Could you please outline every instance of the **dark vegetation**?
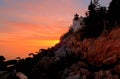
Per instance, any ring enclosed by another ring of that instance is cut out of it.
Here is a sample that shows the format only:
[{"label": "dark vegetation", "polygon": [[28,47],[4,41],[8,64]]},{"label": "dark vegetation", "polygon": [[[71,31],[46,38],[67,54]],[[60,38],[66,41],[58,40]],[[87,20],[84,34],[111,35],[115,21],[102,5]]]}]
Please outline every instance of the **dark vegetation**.
[{"label": "dark vegetation", "polygon": [[[79,60],[78,57],[75,56],[73,52],[71,55],[67,55],[67,57],[60,57],[59,60],[56,60],[57,58],[53,56],[55,55],[50,53],[53,51],[55,51],[55,48],[51,48],[53,49],[48,50],[50,49],[41,49],[38,53],[38,54],[29,53],[33,55],[33,57],[28,57],[24,59],[10,60],[6,61],[5,62],[3,58],[5,57],[1,56],[0,57],[1,62],[0,67],[0,69],[3,69],[1,70],[0,71],[3,71],[14,72],[15,69],[16,71],[17,72],[21,72],[28,76],[29,79],[61,79],[62,70],[63,70],[67,67],[68,67]],[[14,77],[16,76],[12,76],[10,77]],[[49,55],[50,54],[52,55]]]},{"label": "dark vegetation", "polygon": [[[19,57],[18,56],[16,60],[11,60],[5,61],[5,60],[4,56],[0,56],[0,71],[4,71],[13,72],[15,69],[17,73],[18,72],[22,72],[27,75],[29,79],[63,79],[62,77],[63,71],[65,68],[71,66],[72,64],[77,62],[81,60],[80,57],[75,55],[74,53],[70,53],[72,54],[65,56],[67,57],[59,57],[58,60],[56,56],[55,58],[54,50],[55,51],[59,48],[59,44],[57,47],[57,45],[54,47],[46,49],[42,49],[35,54],[32,53],[28,54],[32,57],[28,57],[24,59],[22,59]],[[86,14],[85,21],[86,27],[81,31],[84,32],[83,35],[84,38],[91,38],[91,37],[95,38],[101,35],[101,33],[105,30],[107,30],[109,33],[111,30],[112,29],[120,26],[120,0],[112,0],[108,9],[107,11],[106,7],[100,6],[99,5],[97,2],[91,1],[91,2],[88,8],[89,11]],[[61,41],[62,40],[66,38],[71,34],[73,33],[73,31],[71,27],[70,30],[65,34],[61,37]],[[88,68],[96,71],[99,68],[96,68],[91,66]],[[87,63],[85,60],[82,60],[83,61]],[[106,67],[105,65],[104,69]]]},{"label": "dark vegetation", "polygon": [[[100,0],[91,0],[91,2],[89,6],[88,7],[88,11],[86,12],[86,16],[84,17],[85,27],[82,27],[84,28],[80,31],[83,32],[81,36],[82,36],[82,39],[87,38],[96,38],[100,36],[103,31],[107,31],[109,33],[112,29],[120,26],[120,10],[119,12],[120,6],[120,1],[118,0],[112,0],[112,1],[109,6],[108,8],[107,8],[103,6],[99,6],[101,5],[97,2]],[[67,38],[67,36],[71,35],[73,32],[71,28],[69,28],[71,29],[60,38],[62,39]]]},{"label": "dark vegetation", "polygon": [[111,1],[109,8],[108,6],[108,11],[106,7],[102,6],[99,5],[97,1],[99,0],[96,0],[96,3],[94,0],[92,3],[92,0],[88,8],[89,11],[86,13],[87,18],[86,16],[85,21],[86,25],[85,30],[85,35],[83,36],[88,37],[96,37],[100,36],[103,31],[106,30],[109,32],[110,32],[110,30],[120,25],[120,11],[119,13],[120,5],[120,1],[118,0],[112,0],[112,3]]},{"label": "dark vegetation", "polygon": [[120,24],[120,11],[119,13],[120,5],[120,1],[118,0],[112,0],[112,1],[109,6],[108,9],[106,7],[102,6],[99,5],[98,0],[93,1],[92,3],[92,0],[88,8],[89,11],[86,13],[85,22],[86,25],[85,30],[85,35],[83,36],[88,37],[96,37],[100,36],[103,31],[106,30],[109,32],[114,28],[119,26]]}]

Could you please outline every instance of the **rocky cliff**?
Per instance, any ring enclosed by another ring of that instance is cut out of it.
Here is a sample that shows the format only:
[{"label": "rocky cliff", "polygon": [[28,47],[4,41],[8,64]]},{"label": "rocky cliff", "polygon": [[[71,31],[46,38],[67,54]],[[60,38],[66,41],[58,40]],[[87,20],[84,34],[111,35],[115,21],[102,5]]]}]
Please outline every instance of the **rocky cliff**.
[{"label": "rocky cliff", "polygon": [[41,78],[48,79],[52,78],[53,79],[55,78],[60,79],[120,79],[120,40],[120,29],[119,27],[111,30],[111,32],[109,32],[105,30],[103,32],[98,38],[83,38],[85,39],[81,41],[81,32],[76,32],[67,36],[66,38],[61,40],[60,43],[56,44],[57,45],[52,48],[54,50],[54,54],[53,56],[47,55],[42,56],[36,65],[33,67],[32,74],[37,79]]},{"label": "rocky cliff", "polygon": [[107,65],[115,63],[120,59],[120,41],[119,43],[120,39],[120,28],[117,28],[113,29],[109,34],[107,31],[103,31],[103,32],[100,37],[96,38],[91,38],[87,39],[89,38],[82,40],[84,41],[80,41],[81,37],[80,39],[80,33],[78,32],[72,35],[71,35],[67,38],[61,41],[60,44],[63,43],[64,45],[65,47],[66,45],[66,50],[68,51],[72,50],[72,53],[73,51],[76,55],[80,55],[81,59],[86,60],[89,64],[93,65],[100,66],[104,64]]}]

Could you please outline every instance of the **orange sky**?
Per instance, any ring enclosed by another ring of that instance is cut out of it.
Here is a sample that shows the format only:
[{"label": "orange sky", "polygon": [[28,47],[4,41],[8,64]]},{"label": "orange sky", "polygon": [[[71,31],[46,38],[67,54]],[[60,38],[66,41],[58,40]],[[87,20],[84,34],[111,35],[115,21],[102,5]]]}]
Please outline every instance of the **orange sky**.
[{"label": "orange sky", "polygon": [[[28,56],[29,53],[37,51],[41,48],[47,48],[53,46],[57,43],[59,42],[59,40],[60,36],[66,32],[71,24],[72,24],[73,15],[76,13],[80,14],[81,15],[85,15],[83,14],[87,11],[87,7],[88,5],[90,0],[0,0],[0,55],[4,55],[7,59],[13,59],[19,56],[21,57],[25,57]],[[107,3],[111,0],[107,0],[109,1],[105,3]]]}]

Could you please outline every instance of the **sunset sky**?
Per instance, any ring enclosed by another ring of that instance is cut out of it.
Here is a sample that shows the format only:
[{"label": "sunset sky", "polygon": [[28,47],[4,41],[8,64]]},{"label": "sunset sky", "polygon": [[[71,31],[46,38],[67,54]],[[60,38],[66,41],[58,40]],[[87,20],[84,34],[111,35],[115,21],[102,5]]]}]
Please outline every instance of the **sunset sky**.
[{"label": "sunset sky", "polygon": [[[87,7],[90,2],[90,0],[0,0],[0,55],[4,55],[7,59],[13,59],[19,56],[21,57],[25,57],[28,56],[29,53],[37,51],[41,48],[47,48],[55,45],[59,40],[60,36],[66,32],[71,24],[72,24],[72,20],[75,13],[77,13],[84,16],[85,12],[87,11]],[[100,3],[104,5],[108,6],[108,3],[112,0],[101,0]]]}]

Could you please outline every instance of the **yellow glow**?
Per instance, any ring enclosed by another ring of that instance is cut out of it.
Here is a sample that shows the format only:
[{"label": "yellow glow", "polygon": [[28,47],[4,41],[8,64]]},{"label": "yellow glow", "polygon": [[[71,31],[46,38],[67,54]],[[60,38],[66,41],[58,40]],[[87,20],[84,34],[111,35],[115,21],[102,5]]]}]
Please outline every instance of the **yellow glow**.
[{"label": "yellow glow", "polygon": [[53,46],[60,41],[58,40],[40,40],[36,39],[32,40],[28,39],[22,40],[17,40],[19,39],[15,40],[8,40],[10,41],[6,40],[5,42],[0,42],[0,45],[4,48],[0,49],[1,53],[0,54],[3,55],[8,59],[12,59],[18,57],[24,58],[28,56],[28,54],[32,52],[33,53],[34,53],[40,49],[43,48],[49,48]]},{"label": "yellow glow", "polygon": [[39,46],[39,45],[44,47],[45,46],[52,46],[56,44],[57,43],[59,43],[59,40],[29,40],[31,41],[33,46]]}]

